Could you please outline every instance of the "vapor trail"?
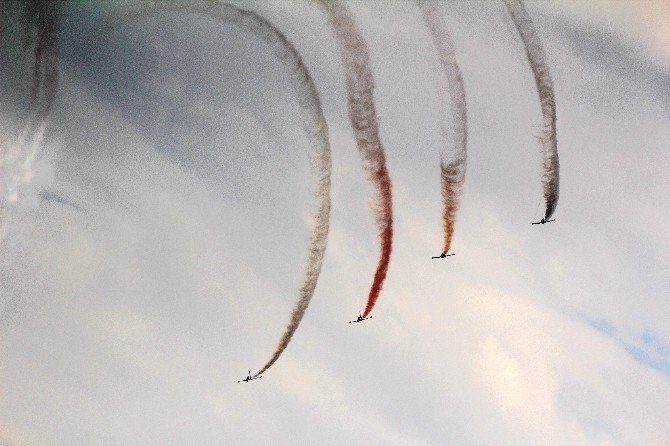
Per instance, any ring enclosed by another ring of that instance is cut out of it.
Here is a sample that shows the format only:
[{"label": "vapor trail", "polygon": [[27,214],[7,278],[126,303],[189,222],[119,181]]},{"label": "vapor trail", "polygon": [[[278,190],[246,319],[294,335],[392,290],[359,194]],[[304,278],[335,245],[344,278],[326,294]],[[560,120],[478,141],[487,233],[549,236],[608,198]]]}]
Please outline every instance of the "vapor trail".
[{"label": "vapor trail", "polygon": [[[463,184],[465,179],[467,155],[467,118],[466,95],[461,71],[457,61],[453,40],[446,24],[434,3],[417,0],[418,5],[422,12],[424,21],[430,32],[434,44],[438,53],[443,72],[446,76],[451,115],[450,126],[443,121],[442,126],[443,136],[446,142],[445,150],[441,153],[441,189],[443,201],[443,216],[444,240],[443,253],[448,253],[450,249],[456,220],[456,215],[460,205]],[[445,95],[443,91],[440,96],[444,100]]]},{"label": "vapor trail", "polygon": [[381,253],[363,316],[368,316],[374,307],[382,288],[386,276],[392,250],[393,226],[392,191],[391,181],[387,170],[384,148],[379,136],[379,125],[374,102],[374,79],[371,71],[369,51],[365,42],[358,30],[351,13],[345,4],[338,0],[320,0],[321,5],[327,13],[330,24],[334,31],[340,46],[341,59],[345,69],[349,114],[358,148],[363,160],[363,166],[369,179],[375,187],[375,195],[372,201],[372,208],[381,244]]},{"label": "vapor trail", "polygon": [[538,137],[542,153],[543,172],[542,177],[543,193],[545,201],[545,220],[550,219],[556,209],[559,193],[559,161],[557,145],[556,118],[556,106],[553,85],[543,48],[532,21],[525,8],[522,0],[503,0],[506,5],[512,19],[525,47],[526,55],[533,73],[539,96],[543,120],[542,134]]},{"label": "vapor trail", "polygon": [[2,158],[0,162],[0,242],[4,239],[11,210],[19,198],[21,186],[30,182],[32,178],[32,167],[41,147],[44,134],[58,87],[59,71],[56,5],[52,2],[33,1],[25,2],[24,9],[22,60],[30,65],[30,91],[27,114],[23,127],[16,142],[3,149]]},{"label": "vapor trail", "polygon": [[[194,5],[165,2],[160,4],[159,9],[204,14],[224,24],[233,24],[249,32],[259,38],[272,48],[277,58],[288,72],[292,89],[300,107],[303,126],[310,143],[308,153],[312,186],[315,202],[312,207],[310,239],[303,280],[298,292],[298,299],[290,315],[289,321],[275,349],[268,360],[254,376],[259,376],[271,367],[279,358],[288,345],[298,327],[313,296],[321,269],[327,243],[331,202],[330,198],[331,156],[328,127],[322,109],[319,94],[312,78],[299,53],[286,36],[267,20],[255,13],[241,9],[227,3],[207,1]],[[141,11],[141,15],[152,11]]]}]

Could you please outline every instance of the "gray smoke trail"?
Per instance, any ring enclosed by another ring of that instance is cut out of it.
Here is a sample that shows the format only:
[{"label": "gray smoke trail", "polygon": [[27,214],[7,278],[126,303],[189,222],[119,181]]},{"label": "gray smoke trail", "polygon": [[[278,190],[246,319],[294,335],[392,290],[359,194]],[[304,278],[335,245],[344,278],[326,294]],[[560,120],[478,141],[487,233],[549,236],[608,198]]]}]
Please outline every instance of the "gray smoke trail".
[{"label": "gray smoke trail", "polygon": [[[155,4],[160,12],[165,10],[204,14],[224,24],[233,24],[253,34],[272,48],[276,56],[289,73],[292,88],[300,107],[303,126],[310,143],[308,152],[313,193],[316,199],[311,216],[310,239],[303,280],[298,292],[298,299],[291,313],[289,321],[275,349],[268,360],[254,376],[259,376],[271,367],[279,358],[288,345],[298,327],[313,296],[321,269],[328,238],[331,203],[330,197],[331,155],[328,127],[322,109],[319,95],[316,86],[299,53],[285,35],[267,20],[255,13],[241,9],[227,3],[208,1],[194,5],[182,3],[159,2]],[[144,10],[135,15],[145,15],[153,11]]]},{"label": "gray smoke trail", "polygon": [[355,23],[352,15],[346,5],[338,0],[320,0],[321,5],[328,15],[328,19],[339,43],[342,63],[345,67],[349,114],[358,148],[363,160],[363,166],[369,179],[375,187],[375,195],[372,201],[372,208],[378,230],[381,247],[380,257],[363,315],[365,317],[370,314],[381,292],[388,268],[392,249],[393,227],[392,188],[386,164],[384,148],[379,136],[379,125],[374,102],[374,81],[370,65],[370,58],[368,48]]},{"label": "gray smoke trail", "polygon": [[[441,153],[441,180],[443,203],[443,216],[444,240],[443,253],[448,253],[451,245],[456,219],[456,215],[460,205],[463,184],[465,179],[467,155],[467,113],[465,88],[460,68],[457,62],[453,41],[446,24],[434,3],[417,0],[418,5],[422,12],[424,21],[430,32],[434,44],[437,50],[441,66],[447,81],[451,115],[450,127],[444,124],[442,128],[447,150]],[[440,96],[444,99],[444,92]]]},{"label": "gray smoke trail", "polygon": [[556,120],[556,106],[553,85],[543,48],[532,21],[521,0],[503,0],[506,5],[512,19],[525,47],[526,55],[533,73],[539,96],[543,119],[543,126],[541,134],[538,138],[542,152],[543,173],[542,178],[543,191],[545,202],[545,220],[550,219],[556,209],[559,193],[559,161],[557,145]]},{"label": "gray smoke trail", "polygon": [[59,58],[58,53],[56,4],[34,0],[24,4],[24,31],[22,57],[24,61],[31,65],[30,72],[31,83],[27,114],[23,128],[16,142],[4,148],[0,162],[0,244],[4,239],[11,210],[19,198],[21,186],[30,182],[32,178],[32,167],[41,147],[45,131],[55,98],[58,86],[59,72]]}]

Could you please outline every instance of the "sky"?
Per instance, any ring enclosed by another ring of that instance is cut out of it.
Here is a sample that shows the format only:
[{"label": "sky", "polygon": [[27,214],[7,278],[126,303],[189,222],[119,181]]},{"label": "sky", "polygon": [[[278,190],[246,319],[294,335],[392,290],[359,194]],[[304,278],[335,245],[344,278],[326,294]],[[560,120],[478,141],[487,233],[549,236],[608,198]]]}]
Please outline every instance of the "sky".
[{"label": "sky", "polygon": [[[285,33],[299,51],[315,81],[329,128],[333,162],[330,231],[323,268],[311,305],[285,354],[258,381],[236,382],[266,363],[289,317],[303,273],[310,209],[308,146],[287,74],[264,42],[242,30],[193,14],[164,13],[102,27],[101,9],[79,1],[61,5],[59,40],[61,78],[55,106],[32,176],[12,216],[0,261],[0,446],[79,444],[128,445],[330,444],[403,445],[670,445],[670,232],[667,227],[670,186],[670,33],[670,11],[665,2],[527,2],[527,7],[543,43],[555,86],[562,191],[552,224],[530,226],[541,217],[540,158],[535,138],[542,126],[536,88],[519,37],[502,2],[444,2],[439,4],[453,37],[466,88],[468,111],[468,162],[463,196],[449,260],[430,260],[442,249],[439,153],[442,149],[439,62],[418,7],[405,1],[347,2],[370,49],[382,140],[393,185],[395,220],[394,250],[386,283],[370,321],[347,324],[363,310],[380,251],[369,203],[372,190],[364,175],[348,117],[344,74],[335,37],[323,12],[313,2],[237,1],[233,4],[257,12]],[[0,109],[2,142],[12,139],[21,112],[7,105]],[[123,13],[126,3],[116,1],[105,10]],[[12,91],[0,95],[10,105]]]}]

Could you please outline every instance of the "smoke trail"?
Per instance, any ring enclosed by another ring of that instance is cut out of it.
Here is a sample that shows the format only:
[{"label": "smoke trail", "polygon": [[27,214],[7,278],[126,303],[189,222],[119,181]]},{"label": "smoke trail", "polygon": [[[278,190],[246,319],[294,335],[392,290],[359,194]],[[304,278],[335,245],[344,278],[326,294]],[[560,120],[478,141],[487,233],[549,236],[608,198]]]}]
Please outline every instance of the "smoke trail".
[{"label": "smoke trail", "polygon": [[532,21],[525,8],[522,0],[503,0],[524,44],[527,58],[533,73],[539,96],[543,119],[543,126],[541,134],[538,138],[542,153],[543,173],[542,177],[543,193],[545,201],[545,220],[550,219],[556,209],[559,193],[559,162],[557,144],[556,121],[556,106],[553,85],[543,48]]},{"label": "smoke trail", "polygon": [[358,148],[363,160],[363,166],[369,179],[375,187],[375,195],[372,201],[372,207],[381,243],[381,252],[363,317],[368,316],[374,307],[382,288],[386,276],[392,250],[393,226],[392,195],[391,181],[387,170],[384,149],[379,136],[379,126],[374,103],[374,81],[371,70],[369,52],[366,44],[359,32],[349,9],[339,0],[320,0],[320,3],[328,15],[329,21],[336,35],[340,48],[342,62],[345,67],[349,114]]},{"label": "smoke trail", "polygon": [[[319,95],[313,80],[299,53],[285,35],[267,20],[253,12],[241,9],[226,3],[209,1],[198,5],[174,4],[167,2],[160,4],[159,9],[204,14],[224,24],[233,24],[249,32],[262,40],[273,49],[276,56],[289,73],[290,81],[295,96],[300,106],[302,122],[310,144],[308,152],[313,193],[316,200],[311,215],[310,239],[303,280],[298,292],[298,299],[291,312],[289,321],[275,349],[268,360],[254,376],[259,376],[271,367],[283,353],[297,329],[313,296],[321,269],[328,238],[331,203],[330,196],[331,156],[328,127],[322,109]],[[144,15],[148,11],[144,11],[139,14]]]},{"label": "smoke trail", "polygon": [[31,83],[27,114],[23,128],[16,142],[3,150],[0,166],[0,244],[4,238],[11,210],[19,198],[21,186],[30,182],[32,178],[32,166],[39,152],[58,87],[59,71],[56,4],[34,0],[25,4],[23,29],[24,33],[23,38],[22,59],[31,64],[30,73]]},{"label": "smoke trail", "polygon": [[[446,25],[434,3],[417,0],[418,5],[422,12],[424,21],[429,29],[433,42],[437,50],[442,68],[447,81],[451,115],[451,124],[448,128],[443,122],[442,130],[448,151],[443,151],[441,155],[441,180],[443,204],[443,214],[444,242],[443,253],[448,253],[451,245],[456,219],[456,215],[460,205],[463,184],[465,179],[467,155],[467,118],[466,95],[461,71],[457,61],[453,41]],[[442,93],[442,99],[446,96]]]}]

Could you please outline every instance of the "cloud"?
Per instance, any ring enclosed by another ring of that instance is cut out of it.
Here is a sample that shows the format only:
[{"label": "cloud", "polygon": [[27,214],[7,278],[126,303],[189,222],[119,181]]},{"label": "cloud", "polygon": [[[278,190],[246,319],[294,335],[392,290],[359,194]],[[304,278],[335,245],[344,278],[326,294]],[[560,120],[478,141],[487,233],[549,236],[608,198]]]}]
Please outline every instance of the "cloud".
[{"label": "cloud", "polygon": [[[16,214],[1,270],[21,299],[20,316],[1,326],[0,436],[16,444],[222,444],[266,443],[373,444],[658,444],[667,444],[670,383],[667,374],[653,368],[668,346],[667,230],[662,223],[669,183],[665,181],[667,116],[655,76],[606,68],[632,63],[617,33],[608,42],[596,41],[591,20],[555,19],[556,6],[528,6],[545,44],[556,85],[563,190],[556,223],[535,231],[530,225],[540,192],[534,133],[539,110],[531,74],[506,25],[500,5],[454,3],[441,9],[449,16],[468,94],[471,130],[468,172],[452,262],[430,262],[441,241],[439,181],[439,119],[433,73],[440,69],[418,12],[407,6],[351,5],[371,48],[382,133],[396,192],[396,246],[385,291],[369,324],[346,324],[361,308],[376,261],[376,237],[368,210],[366,185],[347,119],[343,79],[335,44],[318,9],[299,4],[257,2],[252,5],[288,33],[304,56],[321,92],[333,142],[333,216],[324,269],[311,306],[286,355],[264,378],[245,385],[235,382],[266,357],[283,327],[299,281],[306,234],[308,167],[304,139],[292,98],[267,49],[238,32],[192,17],[168,16],[120,29],[97,44],[94,56],[64,36],[63,86],[42,160],[36,167],[39,189],[79,204],[86,212],[25,201]],[[64,35],[88,28],[76,11],[66,11]],[[609,321],[607,334],[583,320]],[[589,49],[607,43],[606,60]],[[0,308],[6,309],[12,294],[3,294]],[[569,37],[575,29],[583,31],[578,42]],[[615,94],[622,87],[641,95]]]},{"label": "cloud", "polygon": [[667,30],[670,22],[670,8],[667,3],[662,0],[650,0],[642,3],[634,2],[611,3],[602,0],[587,3],[567,2],[554,9],[558,14],[565,16],[585,27],[595,28],[600,30],[607,29],[617,34],[617,40],[628,40],[645,47],[647,53],[666,69],[670,67],[670,51],[667,46],[670,41],[670,35]]}]

